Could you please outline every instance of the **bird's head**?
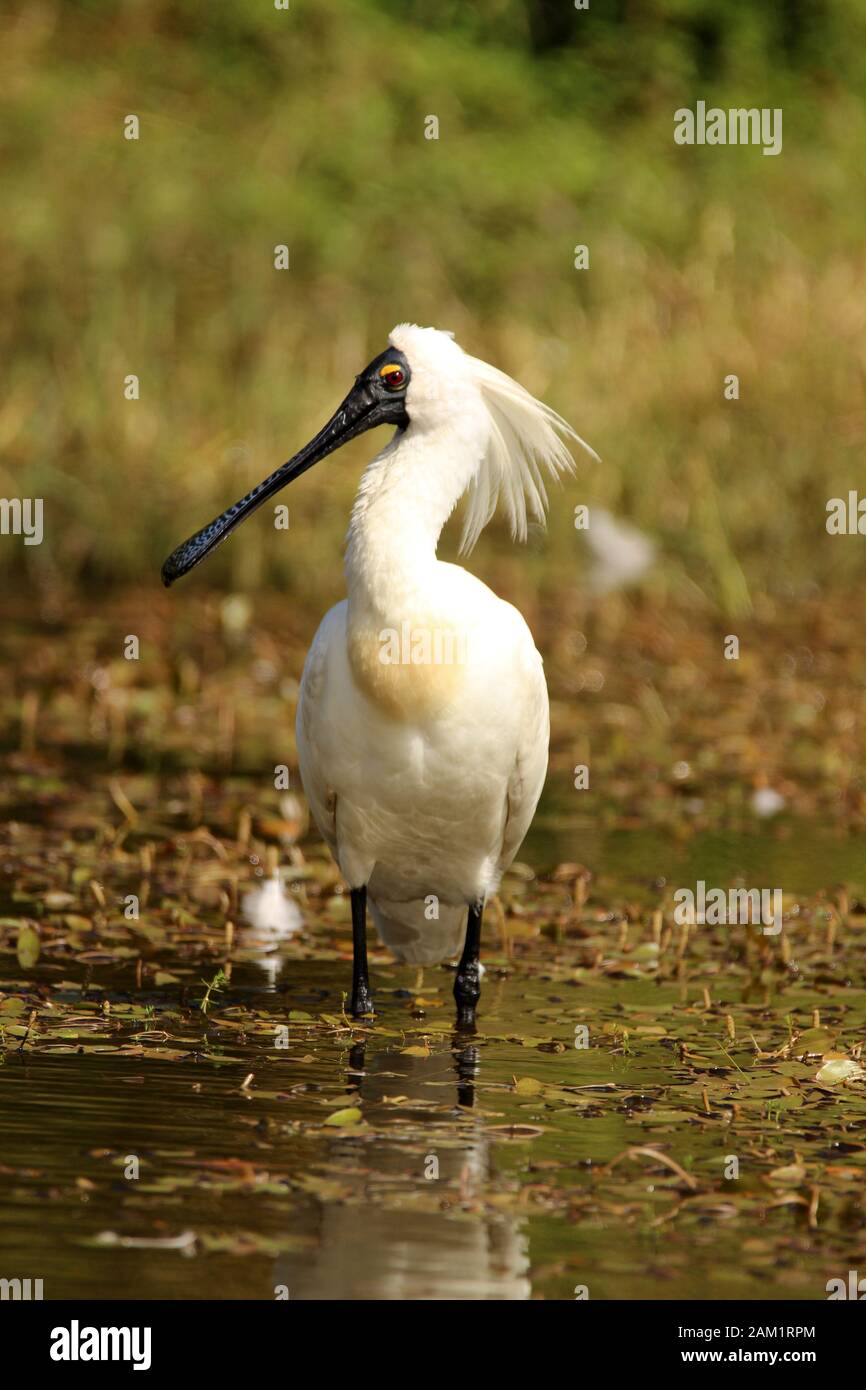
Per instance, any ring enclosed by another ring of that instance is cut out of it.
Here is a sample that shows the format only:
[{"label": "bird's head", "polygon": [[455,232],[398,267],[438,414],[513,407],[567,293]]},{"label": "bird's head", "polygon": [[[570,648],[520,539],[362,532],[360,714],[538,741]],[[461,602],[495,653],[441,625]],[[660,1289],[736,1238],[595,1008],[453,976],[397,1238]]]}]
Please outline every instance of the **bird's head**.
[{"label": "bird's head", "polygon": [[503,493],[515,536],[526,535],[527,509],[543,520],[546,499],[539,464],[554,477],[572,468],[572,459],[558,434],[565,434],[583,443],[560,417],[505,374],[464,352],[449,333],[404,323],[393,330],[388,347],[368,364],[327,424],[297,454],[201,530],[177,547],[162,566],[163,583],[168,587],[212,552],[237,526],[277,492],[347,442],[379,424],[423,431],[447,424],[464,437],[477,441],[478,469],[470,484],[472,495],[464,524],[463,549],[469,549],[494,511],[499,494]]},{"label": "bird's head", "polygon": [[243,521],[280,490],[351,439],[378,425],[390,424],[404,430],[409,424],[406,401],[412,374],[407,358],[398,348],[389,346],[358,375],[352,388],[329,421],[298,453],[215,519],[175,549],[162,566],[162,581],[168,587],[202,561]]}]

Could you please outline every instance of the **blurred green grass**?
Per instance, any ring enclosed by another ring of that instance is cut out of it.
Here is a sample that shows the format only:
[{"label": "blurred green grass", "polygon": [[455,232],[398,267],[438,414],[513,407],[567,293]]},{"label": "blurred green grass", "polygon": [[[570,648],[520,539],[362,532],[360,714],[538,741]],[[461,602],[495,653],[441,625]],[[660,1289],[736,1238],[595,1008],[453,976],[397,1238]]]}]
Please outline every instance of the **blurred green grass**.
[{"label": "blurred green grass", "polygon": [[[580,459],[578,477],[554,497],[549,541],[506,554],[501,529],[484,538],[473,567],[507,585],[555,593],[580,581],[581,549],[571,522],[575,503],[599,504],[645,528],[660,545],[654,589],[736,614],[766,591],[791,597],[850,586],[863,577],[862,546],[825,534],[825,501],[858,485],[866,436],[866,210],[861,196],[866,60],[864,1],[715,5],[677,0],[574,11],[564,5],[487,0],[472,6],[293,0],[287,13],[259,0],[210,7],[187,0],[39,0],[7,10],[0,33],[2,153],[0,495],[45,498],[46,543],[34,548],[3,538],[0,575],[49,595],[153,578],[167,551],[280,463],[315,431],[398,320],[452,328],[466,349],[495,361],[560,410],[603,456],[602,466]],[[292,528],[276,532],[262,513],[208,564],[208,581],[251,588],[276,582],[320,607],[340,589],[341,539],[360,468],[375,444],[363,439],[286,492]],[[709,104],[784,108],[784,152],[770,159],[754,148],[676,147],[672,112],[701,98]],[[141,139],[122,139],[126,114],[140,116]],[[723,399],[726,374],[740,376],[740,401]],[[141,400],[123,398],[126,374],[140,376]],[[289,245],[291,269],[274,270],[274,246]],[[590,246],[590,270],[573,269],[576,244]],[[439,141],[423,138],[428,114],[440,118]]]}]

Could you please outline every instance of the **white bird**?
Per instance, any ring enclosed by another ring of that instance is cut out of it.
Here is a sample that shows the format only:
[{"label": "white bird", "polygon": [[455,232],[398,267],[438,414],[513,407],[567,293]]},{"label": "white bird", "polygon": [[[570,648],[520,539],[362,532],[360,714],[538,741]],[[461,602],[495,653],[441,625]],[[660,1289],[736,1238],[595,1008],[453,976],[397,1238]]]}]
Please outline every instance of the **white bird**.
[{"label": "white bird", "polygon": [[402,962],[437,963],[462,951],[454,988],[460,1027],[473,1028],[480,987],[479,954],[483,906],[515,856],[531,822],[546,775],[549,734],[548,697],[541,659],[523,617],[465,569],[437,559],[438,536],[462,495],[469,494],[461,548],[468,552],[502,500],[515,538],[526,539],[528,514],[543,522],[547,504],[543,474],[556,478],[574,468],[562,435],[588,448],[563,419],[509,377],[463,351],[449,333],[402,323],[390,335],[388,348],[370,363],[329,422],[301,452],[173,553],[162,569],[166,586],[188,571],[267,498],[349,439],[382,422],[396,425],[396,434],[365,470],[352,512],[346,555],[347,597],[324,618],[305,664],[297,714],[297,741],[302,782],[317,824],[351,890],[354,960],[351,1008],[356,1017],[372,1012],[366,953],[367,897],[382,940]]}]

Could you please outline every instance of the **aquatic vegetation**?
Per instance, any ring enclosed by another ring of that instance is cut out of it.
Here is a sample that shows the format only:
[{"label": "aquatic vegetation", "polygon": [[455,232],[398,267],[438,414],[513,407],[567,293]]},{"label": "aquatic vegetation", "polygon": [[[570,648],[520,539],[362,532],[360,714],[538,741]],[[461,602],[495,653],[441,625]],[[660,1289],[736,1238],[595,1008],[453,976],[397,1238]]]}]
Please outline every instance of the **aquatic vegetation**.
[{"label": "aquatic vegetation", "polygon": [[[343,1000],[352,939],[347,897],[325,850],[309,833],[301,801],[269,776],[277,761],[295,770],[291,715],[304,633],[275,640],[267,604],[226,628],[224,599],[190,598],[170,628],[166,610],[130,593],[71,616],[48,644],[35,642],[20,611],[1,690],[7,753],[0,792],[7,831],[0,904],[0,1097],[6,1201],[0,1247],[20,1259],[39,1241],[49,1295],[111,1292],[268,1297],[279,1284],[301,1297],[331,1294],[430,1296],[460,1269],[459,1297],[500,1297],[655,1296],[821,1297],[826,1280],[854,1267],[863,1243],[862,1184],[866,1170],[864,797],[851,757],[865,702],[853,619],[816,609],[826,640],[813,652],[783,614],[743,635],[744,658],[729,674],[701,620],[613,597],[585,620],[585,647],[553,625],[543,633],[554,708],[553,772],[537,830],[488,915],[484,1017],[471,1047],[451,1032],[451,972],[400,968],[371,940],[379,1015],[368,1028],[346,1017]],[[773,882],[782,889],[783,929],[676,921],[675,891],[704,879],[720,888]],[[265,932],[246,922],[243,906],[280,869],[279,889],[298,916],[290,932]],[[769,819],[750,803],[755,785],[781,788],[786,807]],[[117,656],[118,631],[146,634],[138,663]],[[354,1239],[379,1252],[361,1277],[345,1257]],[[576,791],[571,771],[591,739],[591,788]],[[419,1253],[412,1273],[394,1274],[397,1247]],[[585,725],[573,728],[573,689],[583,681]],[[625,643],[632,653],[628,672],[613,658]],[[724,697],[705,680],[713,658]]]}]

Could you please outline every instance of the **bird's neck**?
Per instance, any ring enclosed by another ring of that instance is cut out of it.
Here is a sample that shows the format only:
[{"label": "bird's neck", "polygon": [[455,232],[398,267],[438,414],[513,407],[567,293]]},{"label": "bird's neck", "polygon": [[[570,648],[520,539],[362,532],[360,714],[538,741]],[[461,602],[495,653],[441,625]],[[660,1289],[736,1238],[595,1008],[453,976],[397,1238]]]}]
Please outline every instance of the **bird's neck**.
[{"label": "bird's neck", "polygon": [[458,696],[464,671],[463,614],[449,605],[436,550],[441,531],[477,466],[477,453],[452,430],[416,432],[412,426],[366,469],[352,513],[345,563],[348,593],[347,650],[349,664],[357,686],[384,715],[394,720],[420,722],[437,717]]},{"label": "bird's neck", "polygon": [[438,541],[443,528],[477,468],[478,450],[447,427],[420,433],[410,426],[365,471],[351,515],[345,564],[350,623],[385,624],[427,609],[435,600]]}]

